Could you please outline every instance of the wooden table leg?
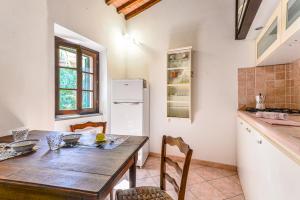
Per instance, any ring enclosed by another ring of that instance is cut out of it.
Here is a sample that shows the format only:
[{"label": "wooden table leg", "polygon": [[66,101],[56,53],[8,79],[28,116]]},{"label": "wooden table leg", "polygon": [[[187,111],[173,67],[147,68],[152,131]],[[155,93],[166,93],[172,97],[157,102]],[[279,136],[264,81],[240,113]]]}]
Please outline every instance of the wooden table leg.
[{"label": "wooden table leg", "polygon": [[136,187],[136,165],[138,156],[137,152],[134,157],[134,162],[130,168],[129,171],[129,184],[130,188],[132,188]]}]

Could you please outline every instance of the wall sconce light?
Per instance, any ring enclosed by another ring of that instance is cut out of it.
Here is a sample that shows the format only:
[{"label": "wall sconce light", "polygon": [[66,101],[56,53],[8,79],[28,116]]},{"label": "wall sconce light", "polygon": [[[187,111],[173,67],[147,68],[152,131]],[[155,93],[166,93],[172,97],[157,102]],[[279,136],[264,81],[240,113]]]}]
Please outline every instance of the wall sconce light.
[{"label": "wall sconce light", "polygon": [[127,33],[123,35],[124,39],[127,43],[127,44],[131,44],[140,45],[140,42],[137,40],[131,35]]}]

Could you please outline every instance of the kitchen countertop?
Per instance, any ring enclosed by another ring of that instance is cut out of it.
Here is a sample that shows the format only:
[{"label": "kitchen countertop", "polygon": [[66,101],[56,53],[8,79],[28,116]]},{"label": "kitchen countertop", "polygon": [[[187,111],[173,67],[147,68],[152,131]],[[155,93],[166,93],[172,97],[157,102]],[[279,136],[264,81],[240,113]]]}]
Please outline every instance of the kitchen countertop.
[{"label": "kitchen countertop", "polygon": [[[300,165],[300,127],[273,125],[267,123],[263,121],[258,118],[256,118],[254,113],[252,113],[244,111],[238,111],[238,116],[242,119],[247,122],[255,129],[265,138],[269,141],[281,151],[284,153]],[[289,119],[291,120],[300,122],[300,116],[291,116],[290,114]]]}]

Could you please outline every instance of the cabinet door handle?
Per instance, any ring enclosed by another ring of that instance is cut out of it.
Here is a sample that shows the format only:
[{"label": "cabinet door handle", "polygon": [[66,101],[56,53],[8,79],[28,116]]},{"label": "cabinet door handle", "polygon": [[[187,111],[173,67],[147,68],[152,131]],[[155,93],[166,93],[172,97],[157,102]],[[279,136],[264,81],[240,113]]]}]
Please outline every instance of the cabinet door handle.
[{"label": "cabinet door handle", "polygon": [[262,140],[257,140],[258,145],[259,144],[262,144]]},{"label": "cabinet door handle", "polygon": [[240,122],[240,125],[243,125],[243,122]]},{"label": "cabinet door handle", "polygon": [[251,133],[251,130],[248,128],[245,129],[250,133]]}]

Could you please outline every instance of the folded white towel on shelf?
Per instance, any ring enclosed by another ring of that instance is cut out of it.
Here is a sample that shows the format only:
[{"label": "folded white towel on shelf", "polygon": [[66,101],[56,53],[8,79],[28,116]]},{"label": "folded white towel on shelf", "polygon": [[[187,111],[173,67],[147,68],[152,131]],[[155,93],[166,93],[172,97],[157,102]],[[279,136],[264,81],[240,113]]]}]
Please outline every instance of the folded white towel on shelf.
[{"label": "folded white towel on shelf", "polygon": [[261,118],[271,119],[282,120],[287,120],[288,118],[288,114],[286,113],[269,112],[256,112],[256,117]]}]

